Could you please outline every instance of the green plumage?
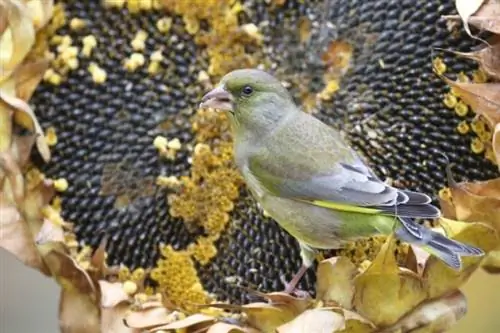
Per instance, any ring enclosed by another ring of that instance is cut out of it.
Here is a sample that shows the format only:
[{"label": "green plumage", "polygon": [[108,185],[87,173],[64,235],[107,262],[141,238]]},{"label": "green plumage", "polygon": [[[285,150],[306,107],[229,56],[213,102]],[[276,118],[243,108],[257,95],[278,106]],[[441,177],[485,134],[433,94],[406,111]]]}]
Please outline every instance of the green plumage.
[{"label": "green plumage", "polygon": [[427,249],[455,269],[461,269],[460,255],[483,255],[481,250],[447,238],[414,222],[413,218],[435,218],[440,216],[439,210],[430,203],[430,198],[424,194],[397,189],[386,184],[377,177],[343,139],[339,132],[323,123],[313,116],[302,112],[294,103],[286,89],[273,76],[258,70],[247,69],[234,71],[226,75],[217,88],[203,97],[202,106],[219,108],[229,111],[234,137],[234,146],[236,163],[253,195],[267,212],[288,232],[300,242],[305,267],[312,264],[315,248],[324,249],[340,248],[346,241],[378,234],[389,234],[394,231],[398,238]]}]

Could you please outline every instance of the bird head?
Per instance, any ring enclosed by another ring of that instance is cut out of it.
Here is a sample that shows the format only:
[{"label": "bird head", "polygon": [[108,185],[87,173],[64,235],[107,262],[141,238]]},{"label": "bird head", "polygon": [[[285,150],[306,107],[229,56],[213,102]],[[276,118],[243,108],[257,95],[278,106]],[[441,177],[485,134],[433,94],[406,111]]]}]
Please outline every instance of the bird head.
[{"label": "bird head", "polygon": [[283,117],[288,113],[295,109],[294,103],[287,89],[273,76],[263,71],[255,69],[239,69],[231,72],[225,75],[217,86],[203,97],[200,104],[200,108],[211,108],[226,111],[230,114],[233,124],[244,127],[248,130],[262,131],[269,130]]}]

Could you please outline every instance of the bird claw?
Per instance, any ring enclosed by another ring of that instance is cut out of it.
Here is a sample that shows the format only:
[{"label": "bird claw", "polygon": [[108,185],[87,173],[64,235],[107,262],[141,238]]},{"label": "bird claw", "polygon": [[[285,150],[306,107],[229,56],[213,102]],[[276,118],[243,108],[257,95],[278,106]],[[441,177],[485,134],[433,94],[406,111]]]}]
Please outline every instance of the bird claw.
[{"label": "bird claw", "polygon": [[283,291],[284,293],[301,298],[306,298],[310,297],[310,296],[309,292],[297,288],[296,285],[298,283],[294,283],[293,278],[290,282],[286,280],[285,276],[281,276],[280,278],[281,282],[285,285],[285,289]]}]

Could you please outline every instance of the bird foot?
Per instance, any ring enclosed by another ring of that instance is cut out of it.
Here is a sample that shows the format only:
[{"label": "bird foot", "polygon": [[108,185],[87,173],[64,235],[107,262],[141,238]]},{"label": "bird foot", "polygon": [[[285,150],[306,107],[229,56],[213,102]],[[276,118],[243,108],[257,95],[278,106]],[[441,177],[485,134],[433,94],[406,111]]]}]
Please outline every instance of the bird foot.
[{"label": "bird foot", "polygon": [[310,297],[310,295],[307,291],[296,288],[297,282],[296,280],[295,282],[293,278],[291,281],[287,281],[284,275],[280,277],[281,282],[285,285],[285,290],[284,288],[283,292],[290,295],[293,295],[299,298],[306,298]]}]

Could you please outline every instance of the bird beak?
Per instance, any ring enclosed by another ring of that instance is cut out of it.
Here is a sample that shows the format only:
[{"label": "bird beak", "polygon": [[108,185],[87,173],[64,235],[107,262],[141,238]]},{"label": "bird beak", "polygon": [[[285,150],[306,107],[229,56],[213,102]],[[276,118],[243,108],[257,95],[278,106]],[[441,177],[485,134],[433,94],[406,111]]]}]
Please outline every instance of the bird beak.
[{"label": "bird beak", "polygon": [[203,97],[199,106],[201,108],[213,108],[226,111],[233,111],[233,100],[232,95],[225,90],[222,86],[218,86],[203,96]]}]

